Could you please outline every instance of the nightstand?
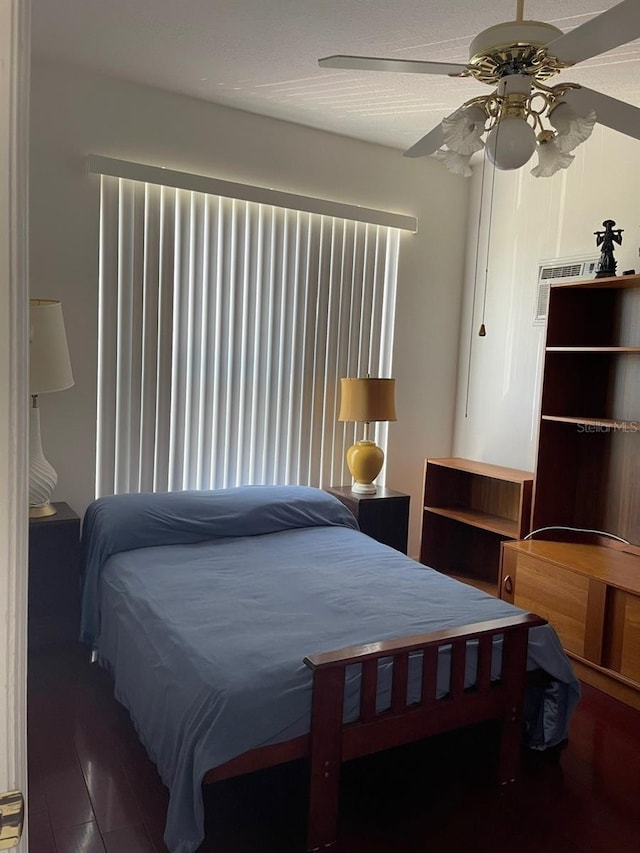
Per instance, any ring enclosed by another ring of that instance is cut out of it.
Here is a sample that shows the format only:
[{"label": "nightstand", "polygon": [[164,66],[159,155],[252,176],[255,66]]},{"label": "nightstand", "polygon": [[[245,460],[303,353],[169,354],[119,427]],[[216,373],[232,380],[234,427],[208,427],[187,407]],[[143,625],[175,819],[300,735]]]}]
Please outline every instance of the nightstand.
[{"label": "nightstand", "polygon": [[62,502],[53,504],[57,510],[56,515],[29,519],[28,647],[31,652],[53,644],[77,642],[79,635],[80,549],[80,518],[67,504]]},{"label": "nightstand", "polygon": [[375,494],[365,495],[354,493],[350,486],[331,486],[324,490],[339,499],[356,517],[361,531],[369,536],[406,554],[407,550],[410,495],[379,486]]}]

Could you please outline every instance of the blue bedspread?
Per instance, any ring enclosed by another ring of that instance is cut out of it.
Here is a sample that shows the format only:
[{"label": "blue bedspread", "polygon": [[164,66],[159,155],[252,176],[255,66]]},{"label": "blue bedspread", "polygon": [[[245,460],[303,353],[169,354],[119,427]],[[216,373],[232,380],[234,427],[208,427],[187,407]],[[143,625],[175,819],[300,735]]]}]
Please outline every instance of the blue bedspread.
[{"label": "blue bedspread", "polygon": [[[202,778],[207,771],[251,749],[291,739],[310,731],[311,672],[302,662],[304,656],[349,645],[457,626],[513,614],[513,606],[433,571],[359,533],[353,516],[334,498],[318,490],[299,487],[248,487],[225,492],[127,496],[101,499],[88,510],[83,531],[86,561],[83,620],[83,636],[95,642],[101,661],[113,671],[117,698],[128,708],[140,736],[170,792],[165,840],[172,853],[192,853],[203,838]],[[533,746],[548,747],[566,738],[569,717],[578,697],[578,682],[553,630],[546,626],[530,631],[528,668],[542,668],[557,680],[539,724],[532,729]]]}]

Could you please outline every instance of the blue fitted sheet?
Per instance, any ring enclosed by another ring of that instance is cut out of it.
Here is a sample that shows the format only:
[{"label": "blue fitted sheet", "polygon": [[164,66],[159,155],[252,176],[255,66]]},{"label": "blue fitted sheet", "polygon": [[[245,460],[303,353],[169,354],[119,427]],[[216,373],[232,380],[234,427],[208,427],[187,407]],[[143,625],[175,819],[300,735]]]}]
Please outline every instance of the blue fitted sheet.
[{"label": "blue fitted sheet", "polygon": [[[207,771],[253,748],[291,739],[310,731],[311,672],[302,662],[304,656],[350,645],[468,624],[513,614],[515,607],[446,577],[361,534],[335,499],[316,490],[273,492],[275,500],[300,503],[301,512],[275,512],[275,523],[260,521],[257,535],[221,536],[188,543],[151,545],[142,533],[119,535],[119,543],[146,542],[135,550],[103,548],[100,559],[89,566],[101,628],[93,638],[102,662],[112,670],[117,698],[128,708],[140,736],[170,792],[165,840],[172,853],[192,853],[203,838],[202,778]],[[556,680],[547,707],[530,729],[535,747],[552,746],[566,737],[569,717],[579,695],[578,682],[552,628],[546,626],[530,631],[528,668],[542,668]],[[116,512],[119,525],[141,528],[141,520],[129,502],[127,513]],[[356,689],[357,672],[348,679],[346,717],[355,712]],[[255,486],[249,502],[254,507],[270,496]],[[444,667],[439,677],[439,692],[445,692],[448,673]],[[92,537],[99,540],[101,522],[92,525]],[[160,524],[162,542],[173,536]],[[313,520],[312,526],[300,526],[301,517]],[[233,490],[232,503],[246,498]],[[215,506],[224,499],[213,493]]]}]

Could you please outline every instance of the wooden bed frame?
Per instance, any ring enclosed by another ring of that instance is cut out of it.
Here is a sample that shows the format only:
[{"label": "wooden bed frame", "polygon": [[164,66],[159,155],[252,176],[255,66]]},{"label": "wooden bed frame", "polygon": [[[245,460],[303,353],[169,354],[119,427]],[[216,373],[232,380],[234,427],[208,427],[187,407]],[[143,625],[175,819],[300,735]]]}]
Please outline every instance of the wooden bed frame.
[{"label": "wooden bed frame", "polygon": [[[514,616],[366,645],[355,646],[303,658],[313,672],[311,733],[289,741],[252,750],[210,771],[203,780],[207,784],[304,757],[310,758],[311,770],[307,851],[318,851],[335,843],[337,837],[340,767],[342,762],[493,718],[501,723],[498,781],[503,784],[513,781],[517,774],[522,737],[528,634],[530,628],[545,624],[546,620],[532,614],[518,614]],[[362,664],[359,718],[343,724],[344,687],[346,666]],[[382,659],[392,660],[391,707],[381,713],[376,710],[378,662]],[[436,695],[437,664],[439,649],[445,645],[451,648],[450,691],[440,699]],[[407,696],[409,655],[422,656],[422,687],[419,701],[408,703]],[[467,644],[472,641],[478,644],[477,670],[474,687],[464,689]],[[503,637],[502,668],[499,680],[491,680],[492,643],[496,636]]]}]

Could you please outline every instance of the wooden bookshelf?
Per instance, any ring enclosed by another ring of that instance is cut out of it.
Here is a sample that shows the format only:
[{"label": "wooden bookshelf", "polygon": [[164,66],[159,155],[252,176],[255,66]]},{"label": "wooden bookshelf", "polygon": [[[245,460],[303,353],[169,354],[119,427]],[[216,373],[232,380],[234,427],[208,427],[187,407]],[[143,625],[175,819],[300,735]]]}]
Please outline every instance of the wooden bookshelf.
[{"label": "wooden bookshelf", "polygon": [[535,541],[508,543],[503,546],[500,589],[503,598],[547,618],[555,628],[582,679],[628,703],[640,708],[640,485],[640,276],[633,275],[551,286],[549,304],[532,517]]},{"label": "wooden bookshelf", "polygon": [[426,565],[497,595],[499,584],[500,545],[502,541],[521,538],[528,532],[533,478],[531,472],[456,457],[425,459],[423,516],[420,560]]},{"label": "wooden bookshelf", "polygon": [[635,543],[640,541],[640,348],[640,276],[634,275],[561,285],[552,285],[550,293],[546,349],[543,373],[541,407],[532,528],[554,525],[603,530]]}]

